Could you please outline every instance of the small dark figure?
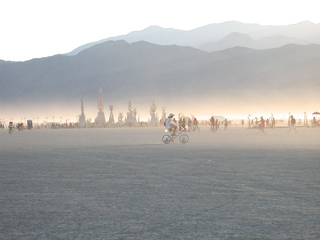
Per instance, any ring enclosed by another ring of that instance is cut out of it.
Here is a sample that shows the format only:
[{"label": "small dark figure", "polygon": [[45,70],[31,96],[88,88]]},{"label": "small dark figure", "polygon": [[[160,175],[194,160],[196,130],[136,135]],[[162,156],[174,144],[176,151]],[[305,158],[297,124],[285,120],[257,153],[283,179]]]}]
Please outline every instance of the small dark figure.
[{"label": "small dark figure", "polygon": [[296,121],[294,117],[292,116],[294,115],[291,115],[289,121],[289,133],[293,127],[296,133],[297,133],[296,126],[295,128]]}]

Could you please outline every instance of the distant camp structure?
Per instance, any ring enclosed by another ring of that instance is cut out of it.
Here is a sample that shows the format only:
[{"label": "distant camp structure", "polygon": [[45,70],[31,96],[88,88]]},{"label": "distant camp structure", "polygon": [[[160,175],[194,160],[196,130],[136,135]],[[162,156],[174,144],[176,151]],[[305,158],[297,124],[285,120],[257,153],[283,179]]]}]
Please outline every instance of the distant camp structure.
[{"label": "distant camp structure", "polygon": [[126,125],[130,127],[134,126],[138,126],[138,123],[136,118],[137,114],[137,111],[135,107],[132,111],[132,103],[130,99],[128,102],[128,109],[129,111],[127,112]]},{"label": "distant camp structure", "polygon": [[150,108],[150,112],[151,118],[149,125],[152,126],[156,126],[158,122],[158,121],[155,111],[156,113],[157,105],[156,107],[155,102],[153,99],[153,102]]},{"label": "distant camp structure", "polygon": [[131,99],[128,100],[128,111],[125,118],[123,114],[119,112],[117,122],[115,120],[113,111],[115,106],[109,105],[110,114],[107,122],[106,120],[104,110],[104,103],[102,94],[102,90],[100,87],[99,94],[99,99],[97,103],[98,111],[97,116],[92,124],[90,118],[86,119],[84,111],[84,101],[82,96],[81,99],[81,112],[79,116],[77,126],[81,128],[90,127],[104,128],[105,127],[111,128],[118,127],[129,127],[150,126],[154,127],[160,125],[160,123],[163,123],[167,117],[166,114],[166,108],[162,106],[162,115],[160,120],[157,113],[156,114],[157,106],[154,99],[152,100],[152,104],[150,107],[150,119],[148,119],[148,122],[140,122],[139,117],[137,120],[137,108],[133,108]]}]

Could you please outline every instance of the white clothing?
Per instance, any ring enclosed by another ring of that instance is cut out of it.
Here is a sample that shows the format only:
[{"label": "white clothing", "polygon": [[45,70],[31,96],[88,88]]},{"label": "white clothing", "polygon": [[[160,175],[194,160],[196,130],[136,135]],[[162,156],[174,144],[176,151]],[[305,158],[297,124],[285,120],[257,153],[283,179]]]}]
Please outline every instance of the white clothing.
[{"label": "white clothing", "polygon": [[168,130],[173,127],[178,127],[178,125],[175,121],[174,122],[172,118],[167,118],[165,121],[165,126],[167,130],[168,128]]}]

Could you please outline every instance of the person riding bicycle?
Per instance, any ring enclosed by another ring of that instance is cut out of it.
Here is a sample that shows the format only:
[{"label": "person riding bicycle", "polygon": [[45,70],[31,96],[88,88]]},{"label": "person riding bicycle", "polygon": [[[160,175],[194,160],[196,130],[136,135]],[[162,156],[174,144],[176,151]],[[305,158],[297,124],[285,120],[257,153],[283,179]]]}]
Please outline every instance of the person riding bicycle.
[{"label": "person riding bicycle", "polygon": [[265,119],[264,121],[263,117],[260,118],[260,123],[258,125],[259,129],[262,129],[260,130],[264,129],[265,125]]},{"label": "person riding bicycle", "polygon": [[172,130],[173,135],[176,135],[177,130],[179,126],[178,123],[173,120],[174,114],[170,113],[168,117],[165,121],[165,125],[166,129],[170,131],[171,132]]},{"label": "person riding bicycle", "polygon": [[215,122],[216,124],[214,117],[212,116],[210,120],[211,130],[215,129],[214,128]]}]

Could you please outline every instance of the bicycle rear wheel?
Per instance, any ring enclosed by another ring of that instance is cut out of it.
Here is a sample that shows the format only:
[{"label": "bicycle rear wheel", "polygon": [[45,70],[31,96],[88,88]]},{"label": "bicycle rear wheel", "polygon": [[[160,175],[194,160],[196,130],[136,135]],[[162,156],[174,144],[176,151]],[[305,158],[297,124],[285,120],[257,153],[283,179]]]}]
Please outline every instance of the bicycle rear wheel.
[{"label": "bicycle rear wheel", "polygon": [[188,142],[189,141],[189,137],[185,134],[182,134],[179,138],[180,142],[184,144]]}]

